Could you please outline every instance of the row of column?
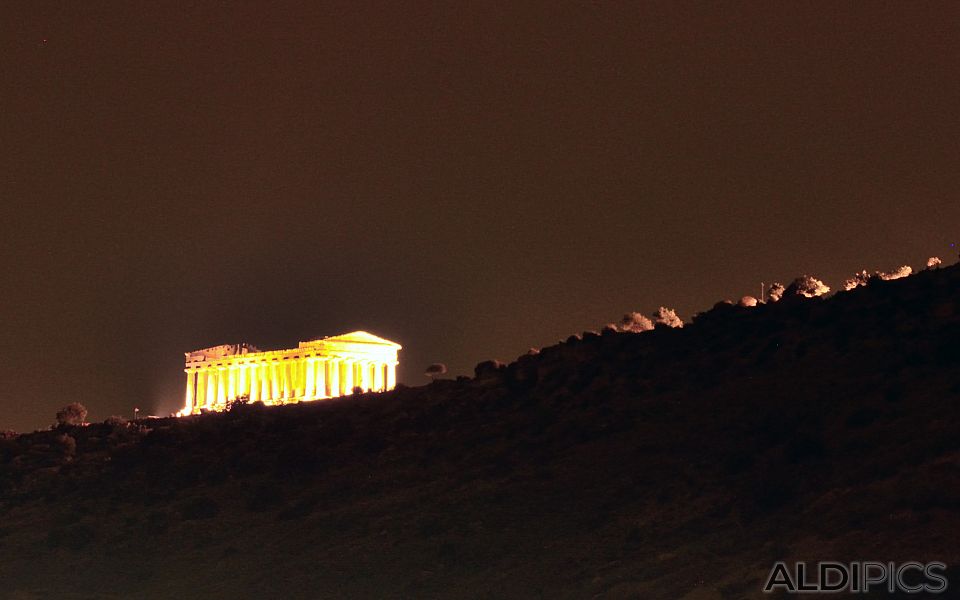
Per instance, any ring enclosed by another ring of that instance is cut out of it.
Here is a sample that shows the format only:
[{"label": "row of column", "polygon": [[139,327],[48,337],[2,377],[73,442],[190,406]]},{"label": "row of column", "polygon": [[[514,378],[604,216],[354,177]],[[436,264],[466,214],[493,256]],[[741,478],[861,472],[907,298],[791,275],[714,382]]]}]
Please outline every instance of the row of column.
[{"label": "row of column", "polygon": [[396,362],[391,363],[335,358],[305,357],[303,358],[195,369],[187,369],[185,413],[196,413],[202,408],[211,409],[222,408],[227,402],[243,396],[248,396],[250,402],[260,401],[269,404],[285,401],[312,400],[350,394],[356,386],[363,391],[381,391],[393,389],[396,384]]}]

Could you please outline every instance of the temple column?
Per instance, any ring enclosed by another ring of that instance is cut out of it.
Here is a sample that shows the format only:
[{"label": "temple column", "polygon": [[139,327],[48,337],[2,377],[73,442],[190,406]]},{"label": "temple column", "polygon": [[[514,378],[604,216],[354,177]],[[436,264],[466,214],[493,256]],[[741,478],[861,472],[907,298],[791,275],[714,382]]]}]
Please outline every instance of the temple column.
[{"label": "temple column", "polygon": [[274,367],[269,363],[265,363],[260,366],[260,379],[261,383],[260,392],[260,399],[269,404],[270,400],[273,396],[273,384],[270,380],[270,374]]},{"label": "temple column", "polygon": [[295,390],[294,397],[301,398],[306,397],[306,375],[308,368],[306,357],[300,357],[295,364],[295,371],[296,375],[294,385]]},{"label": "temple column", "polygon": [[306,381],[307,375],[307,359],[301,356],[293,365],[293,398],[303,398],[303,391],[307,389]]},{"label": "temple column", "polygon": [[298,379],[299,361],[292,359],[287,361],[288,389],[288,398],[292,399],[297,397],[297,390],[299,386]]},{"label": "temple column", "polygon": [[237,395],[237,368],[234,366],[230,366],[227,371],[227,390],[226,401],[232,401]]},{"label": "temple column", "polygon": [[317,360],[311,357],[305,359],[305,382],[303,396],[306,399],[313,399],[316,394],[316,366]]},{"label": "temple column", "polygon": [[[316,379],[315,375],[316,367],[316,359],[311,359],[303,358],[301,364],[301,378],[302,396],[306,399],[313,399],[316,394]],[[308,394],[308,386],[312,386],[312,391]]]},{"label": "temple column", "polygon": [[298,383],[300,380],[298,374],[300,361],[292,359],[288,361],[287,369],[288,371],[288,397],[292,399],[297,397],[297,390],[300,384]]},{"label": "temple column", "polygon": [[359,379],[359,385],[362,391],[365,392],[369,391],[371,382],[370,381],[370,364],[366,361],[358,361],[358,368],[360,376]]},{"label": "temple column", "polygon": [[247,396],[249,399],[249,393],[248,380],[249,368],[246,364],[239,366],[238,377],[238,396]]},{"label": "temple column", "polygon": [[227,369],[221,367],[218,369],[217,382],[217,391],[216,404],[220,406],[224,405],[226,401],[227,379]]},{"label": "temple column", "polygon": [[259,373],[261,386],[260,399],[265,403],[270,403],[272,387],[270,380],[270,373],[271,367],[267,362],[259,366]]},{"label": "temple column", "polygon": [[278,361],[270,364],[268,377],[269,376],[271,384],[270,389],[270,398],[275,401],[281,398],[282,389],[281,388],[280,370]]},{"label": "temple column", "polygon": [[189,370],[186,370],[186,383],[185,402],[183,412],[185,414],[192,412],[195,399],[195,389],[194,384],[195,377],[193,372]]},{"label": "temple column", "polygon": [[272,371],[272,363],[267,362],[261,367],[262,383],[262,399],[265,403],[269,404],[272,397],[272,391],[273,387],[271,379]]},{"label": "temple column", "polygon": [[351,393],[354,385],[354,375],[355,365],[354,361],[347,359],[342,360],[343,370],[343,376],[340,388],[340,395],[346,395]]},{"label": "temple column", "polygon": [[328,391],[326,395],[330,397],[335,397],[341,395],[340,390],[340,360],[336,358],[332,358],[327,361],[327,366],[329,373],[329,378],[327,388]]},{"label": "temple column", "polygon": [[320,359],[315,361],[315,364],[311,366],[311,370],[315,371],[316,392],[313,397],[326,397],[326,379],[325,375],[326,365],[325,367],[326,361]]},{"label": "temple column", "polygon": [[385,365],[380,362],[375,362],[373,365],[373,389],[378,392],[384,391],[384,371]]},{"label": "temple column", "polygon": [[248,366],[248,391],[250,398],[250,402],[255,402],[260,401],[260,382],[258,376],[258,364],[253,364]]},{"label": "temple column", "polygon": [[205,408],[211,409],[215,403],[217,391],[217,378],[218,374],[215,369],[210,368],[207,372],[207,389],[205,401]]},{"label": "temple column", "polygon": [[259,389],[259,397],[260,401],[266,403],[269,398],[267,375],[265,364],[260,363],[256,366],[257,372],[257,378]]},{"label": "temple column", "polygon": [[193,372],[185,369],[186,377],[185,402],[183,412],[188,414],[192,411],[195,400],[194,376]]},{"label": "temple column", "polygon": [[396,368],[397,362],[388,363],[386,369],[386,390],[391,390],[395,388],[396,384]]},{"label": "temple column", "polygon": [[199,412],[199,409],[205,407],[207,387],[207,375],[205,370],[200,370],[196,371],[197,381],[195,403],[193,407],[191,407],[191,412]]},{"label": "temple column", "polygon": [[200,368],[197,372],[197,396],[194,402],[193,412],[200,412],[200,409],[205,407],[207,403],[207,372]]},{"label": "temple column", "polygon": [[281,363],[281,377],[282,397],[286,400],[292,396],[292,365],[290,360],[286,360]]},{"label": "temple column", "polygon": [[287,364],[278,360],[276,365],[277,385],[278,394],[277,399],[282,400],[286,397],[286,370]]},{"label": "temple column", "polygon": [[245,395],[243,390],[244,386],[244,382],[245,366],[241,364],[237,364],[234,369],[235,369],[235,397],[238,398]]}]

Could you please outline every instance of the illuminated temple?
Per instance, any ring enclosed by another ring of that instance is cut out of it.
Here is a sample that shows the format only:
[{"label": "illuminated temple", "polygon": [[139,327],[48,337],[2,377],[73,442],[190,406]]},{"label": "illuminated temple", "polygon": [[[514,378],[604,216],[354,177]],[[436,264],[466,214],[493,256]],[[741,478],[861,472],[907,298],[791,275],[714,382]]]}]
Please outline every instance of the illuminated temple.
[{"label": "illuminated temple", "polygon": [[297,348],[271,351],[262,351],[248,344],[227,344],[185,353],[186,390],[185,405],[178,415],[198,414],[202,410],[224,410],[230,402],[241,398],[270,405],[322,399],[350,394],[356,387],[363,391],[383,391],[395,388],[397,357],[400,345],[362,331],[301,342]]}]

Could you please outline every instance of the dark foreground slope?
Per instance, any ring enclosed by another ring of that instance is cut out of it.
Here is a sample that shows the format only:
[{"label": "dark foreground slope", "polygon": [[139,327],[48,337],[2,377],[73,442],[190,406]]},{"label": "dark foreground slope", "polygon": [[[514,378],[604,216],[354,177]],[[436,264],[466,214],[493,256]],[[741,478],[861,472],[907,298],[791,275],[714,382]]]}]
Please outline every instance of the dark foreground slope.
[{"label": "dark foreground slope", "polygon": [[[146,422],[141,428],[98,424],[4,440],[0,446],[0,593],[17,598],[582,598],[727,599],[760,597],[761,582],[775,560],[937,560],[960,566],[960,269],[950,268],[857,289],[828,300],[787,301],[753,308],[717,307],[686,328],[635,334],[588,335],[522,358],[508,367],[483,369],[477,378],[324,402],[267,409],[250,405],[228,413]],[[951,569],[952,584],[960,590],[960,572]]]}]

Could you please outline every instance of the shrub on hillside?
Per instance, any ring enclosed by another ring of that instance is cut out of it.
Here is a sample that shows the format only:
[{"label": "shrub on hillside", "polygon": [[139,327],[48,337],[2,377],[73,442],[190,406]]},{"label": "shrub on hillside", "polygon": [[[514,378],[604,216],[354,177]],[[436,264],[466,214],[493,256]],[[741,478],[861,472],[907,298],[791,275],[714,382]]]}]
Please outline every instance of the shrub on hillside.
[{"label": "shrub on hillside", "polygon": [[56,413],[57,426],[63,426],[82,425],[85,421],[88,411],[82,404],[75,402],[64,407]]},{"label": "shrub on hillside", "polygon": [[249,403],[250,399],[249,393],[235,397],[233,400],[228,401],[226,407],[228,411],[236,411],[241,409]]},{"label": "shrub on hillside", "polygon": [[[907,277],[913,273],[912,268],[907,265],[903,265],[892,271],[888,272],[882,272],[878,271],[870,275],[866,270],[862,270],[849,279],[845,280],[843,286],[845,291],[849,291],[858,287],[868,285],[872,279],[887,280],[894,280]],[[928,261],[928,268],[930,268],[930,261]]]},{"label": "shrub on hillside", "polygon": [[684,324],[682,320],[677,315],[674,309],[670,309],[662,306],[654,313],[654,323],[657,325],[663,325],[672,328],[682,328]]},{"label": "shrub on hillside", "polygon": [[879,278],[883,280],[894,280],[907,277],[912,274],[912,268],[907,265],[903,265],[892,271],[878,273]]},{"label": "shrub on hillside", "polygon": [[502,371],[506,366],[498,360],[487,360],[477,364],[474,369],[476,378],[482,378],[496,375]]},{"label": "shrub on hillside", "polygon": [[647,317],[638,312],[631,312],[624,315],[617,329],[620,331],[636,333],[652,330],[654,326],[653,322]]},{"label": "shrub on hillside", "polygon": [[868,285],[871,275],[865,270],[855,273],[853,277],[848,279],[842,284],[845,291],[853,290],[857,287]]},{"label": "shrub on hillside", "polygon": [[770,302],[777,302],[781,300],[785,292],[785,288],[782,284],[778,282],[774,282],[770,287],[767,293],[767,297]]},{"label": "shrub on hillside", "polygon": [[724,300],[714,304],[710,310],[696,314],[693,319],[695,323],[718,323],[722,322],[730,316],[736,309],[732,302],[728,300]]},{"label": "shrub on hillside", "polygon": [[433,363],[428,365],[424,372],[425,376],[433,378],[447,373],[447,368],[445,364],[441,363]]},{"label": "shrub on hillside", "polygon": [[69,435],[62,434],[56,437],[56,442],[57,446],[60,450],[65,458],[72,458],[76,453],[76,448],[77,446],[75,438]]},{"label": "shrub on hillside", "polygon": [[822,296],[830,291],[830,287],[825,285],[821,280],[809,275],[804,275],[794,280],[785,290],[784,295],[788,297],[799,297],[812,298]]},{"label": "shrub on hillside", "polygon": [[104,420],[104,424],[109,426],[113,428],[123,428],[128,425],[128,421],[124,417],[116,415],[113,415],[108,417]]}]

